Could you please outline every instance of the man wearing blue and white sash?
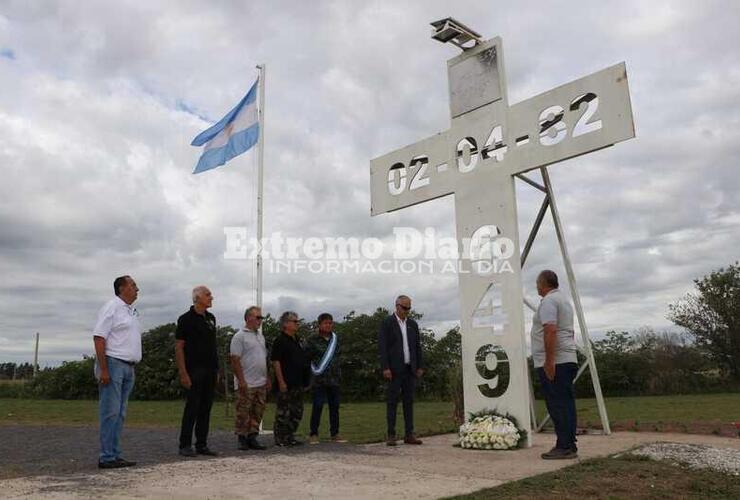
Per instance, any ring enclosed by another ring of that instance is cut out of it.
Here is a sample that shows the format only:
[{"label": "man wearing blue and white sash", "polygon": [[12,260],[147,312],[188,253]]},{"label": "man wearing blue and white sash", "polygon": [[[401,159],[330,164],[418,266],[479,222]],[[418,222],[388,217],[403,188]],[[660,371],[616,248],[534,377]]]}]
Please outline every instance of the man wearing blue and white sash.
[{"label": "man wearing blue and white sash", "polygon": [[333,332],[333,317],[328,313],[323,313],[318,316],[318,333],[311,336],[307,342],[306,350],[311,363],[313,400],[312,412],[310,422],[310,429],[309,444],[319,444],[319,434],[318,429],[324,404],[328,402],[329,410],[330,432],[332,442],[346,442],[339,434],[339,389],[341,378],[339,356],[339,343],[337,334]]}]

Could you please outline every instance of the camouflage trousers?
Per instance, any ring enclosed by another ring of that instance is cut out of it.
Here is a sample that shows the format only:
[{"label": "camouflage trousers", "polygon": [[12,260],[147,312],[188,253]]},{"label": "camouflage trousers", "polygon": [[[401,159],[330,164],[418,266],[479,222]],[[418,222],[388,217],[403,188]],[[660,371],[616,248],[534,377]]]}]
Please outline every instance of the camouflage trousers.
[{"label": "camouflage trousers", "polygon": [[266,386],[262,386],[253,388],[249,387],[246,391],[246,395],[239,391],[236,406],[236,417],[235,430],[236,434],[245,436],[258,433],[260,424],[262,420],[266,405],[266,397],[267,393]]},{"label": "camouflage trousers", "polygon": [[303,390],[300,388],[276,393],[276,408],[274,428],[274,438],[276,444],[286,444],[292,440],[302,418],[303,412]]}]

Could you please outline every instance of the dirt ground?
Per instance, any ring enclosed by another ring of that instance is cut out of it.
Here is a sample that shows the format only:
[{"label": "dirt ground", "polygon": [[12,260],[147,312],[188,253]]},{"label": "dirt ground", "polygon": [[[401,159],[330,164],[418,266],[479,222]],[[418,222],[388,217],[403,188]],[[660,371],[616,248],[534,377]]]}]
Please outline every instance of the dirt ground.
[{"label": "dirt ground", "polygon": [[[472,451],[453,447],[455,435],[427,437],[423,446],[399,446],[393,449],[382,444],[360,445],[323,443],[287,449],[272,448],[265,452],[237,452],[232,434],[213,434],[212,445],[227,455],[217,458],[180,459],[175,453],[173,430],[149,430],[133,429],[124,436],[125,458],[139,461],[140,465],[129,469],[98,471],[95,467],[95,430],[91,428],[36,428],[33,437],[29,436],[29,428],[0,427],[0,466],[6,479],[0,480],[0,496],[7,498],[217,498],[238,497],[261,498],[431,498],[464,493],[553,470],[574,463],[570,461],[542,461],[538,455],[552,446],[553,435],[535,434],[532,448],[514,451]],[[618,432],[610,436],[590,435],[579,436],[579,452],[581,459],[607,455],[645,443],[662,442],[692,443],[740,449],[740,439],[714,436],[637,432]]]}]

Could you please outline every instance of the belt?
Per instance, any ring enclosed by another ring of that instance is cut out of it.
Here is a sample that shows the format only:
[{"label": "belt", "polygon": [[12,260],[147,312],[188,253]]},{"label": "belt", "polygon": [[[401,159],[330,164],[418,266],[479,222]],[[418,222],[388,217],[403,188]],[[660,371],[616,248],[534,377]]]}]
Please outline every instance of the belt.
[{"label": "belt", "polygon": [[135,366],[136,364],[136,362],[132,361],[123,360],[119,358],[114,358],[116,357],[108,356],[112,359],[122,362],[131,366]]}]

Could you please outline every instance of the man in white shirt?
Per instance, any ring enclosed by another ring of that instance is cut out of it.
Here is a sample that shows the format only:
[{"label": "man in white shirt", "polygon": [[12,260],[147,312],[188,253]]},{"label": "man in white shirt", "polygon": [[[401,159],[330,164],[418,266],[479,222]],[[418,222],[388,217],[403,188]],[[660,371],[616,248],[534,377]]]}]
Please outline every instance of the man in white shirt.
[{"label": "man in white shirt", "polygon": [[244,313],[245,327],[233,336],[230,345],[230,354],[232,369],[237,380],[238,396],[236,407],[236,416],[235,431],[238,437],[238,449],[243,450],[266,450],[265,446],[259,443],[257,439],[266,404],[267,391],[271,389],[267,373],[267,352],[264,337],[260,331],[260,326],[263,319],[260,307],[251,306]]},{"label": "man in white shirt", "polygon": [[96,356],[95,373],[99,383],[99,393],[100,444],[101,448],[98,466],[104,469],[132,466],[136,463],[121,458],[120,437],[125,418],[128,399],[134,385],[135,377],[134,365],[142,359],[141,334],[138,313],[133,305],[138,295],[138,288],[134,280],[129,276],[121,276],[114,280],[115,297],[110,300],[99,310],[93,334]]}]

